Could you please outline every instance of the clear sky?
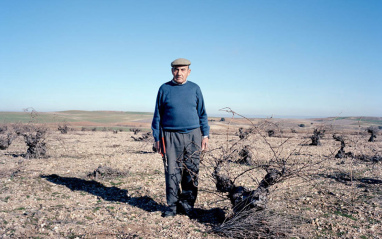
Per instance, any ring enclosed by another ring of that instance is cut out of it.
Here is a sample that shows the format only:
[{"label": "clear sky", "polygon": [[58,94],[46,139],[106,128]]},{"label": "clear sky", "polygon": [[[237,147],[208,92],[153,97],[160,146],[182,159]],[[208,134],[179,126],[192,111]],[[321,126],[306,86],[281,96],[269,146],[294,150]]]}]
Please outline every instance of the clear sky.
[{"label": "clear sky", "polygon": [[87,110],[108,110],[153,112],[157,91],[161,84],[171,79],[170,62],[178,57],[187,58],[192,61],[190,80],[201,86],[209,116],[221,114],[220,108],[231,107],[234,111],[247,116],[257,115],[278,117],[301,116],[382,116],[382,0],[239,0],[150,1],[106,0],[0,0],[0,111],[20,111],[31,106],[38,111]]}]

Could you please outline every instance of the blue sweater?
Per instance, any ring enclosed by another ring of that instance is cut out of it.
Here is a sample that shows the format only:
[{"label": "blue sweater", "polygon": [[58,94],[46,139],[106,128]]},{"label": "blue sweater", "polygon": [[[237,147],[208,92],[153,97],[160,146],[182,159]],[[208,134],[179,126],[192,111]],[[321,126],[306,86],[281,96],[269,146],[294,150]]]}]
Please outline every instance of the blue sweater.
[{"label": "blue sweater", "polygon": [[153,134],[155,141],[159,141],[160,127],[168,131],[174,131],[182,133],[187,133],[192,130],[200,127],[203,136],[209,136],[209,128],[207,115],[202,94],[199,86],[191,81],[187,81],[183,84],[177,84],[171,81],[163,84],[159,89],[156,102],[155,110],[152,123]]}]

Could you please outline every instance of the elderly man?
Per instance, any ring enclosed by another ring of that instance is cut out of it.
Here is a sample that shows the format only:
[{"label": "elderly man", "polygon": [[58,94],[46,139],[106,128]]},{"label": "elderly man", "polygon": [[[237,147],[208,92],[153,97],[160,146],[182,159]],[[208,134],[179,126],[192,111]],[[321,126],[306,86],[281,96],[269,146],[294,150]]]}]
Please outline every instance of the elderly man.
[{"label": "elderly man", "polygon": [[198,85],[186,79],[191,73],[190,64],[192,63],[186,59],[180,58],[175,60],[171,63],[173,79],[160,87],[158,92],[152,124],[153,135],[155,140],[155,147],[158,153],[162,153],[165,169],[166,191],[166,198],[168,206],[168,210],[162,215],[165,217],[174,216],[178,213],[183,213],[190,216],[197,197],[198,187],[198,179],[200,156],[200,152],[207,149],[208,145],[209,128],[207,115],[203,98],[201,91]]}]

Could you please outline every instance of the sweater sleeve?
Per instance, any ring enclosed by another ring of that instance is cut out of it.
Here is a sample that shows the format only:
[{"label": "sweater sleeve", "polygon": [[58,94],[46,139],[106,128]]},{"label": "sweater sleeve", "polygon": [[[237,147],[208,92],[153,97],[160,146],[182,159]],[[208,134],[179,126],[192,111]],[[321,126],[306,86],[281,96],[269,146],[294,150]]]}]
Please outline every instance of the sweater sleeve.
[{"label": "sweater sleeve", "polygon": [[159,141],[160,127],[160,91],[159,89],[157,96],[155,107],[155,109],[152,122],[152,129],[153,135],[155,142]]},{"label": "sweater sleeve", "polygon": [[205,107],[203,96],[201,91],[200,88],[198,88],[197,93],[198,101],[197,110],[199,117],[200,126],[202,134],[202,136],[209,136],[209,130],[210,128],[208,124],[208,118],[207,113]]}]

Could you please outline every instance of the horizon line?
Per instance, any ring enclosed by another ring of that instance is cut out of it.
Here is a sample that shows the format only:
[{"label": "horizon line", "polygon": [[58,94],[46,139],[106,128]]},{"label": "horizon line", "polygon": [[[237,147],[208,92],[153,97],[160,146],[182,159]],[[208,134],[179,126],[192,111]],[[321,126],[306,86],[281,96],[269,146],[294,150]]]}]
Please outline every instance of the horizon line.
[{"label": "horizon line", "polygon": [[[271,116],[267,115],[260,115],[250,114],[246,115],[244,114],[240,114],[242,115],[246,118],[265,118],[272,119],[270,118],[287,119],[304,119],[325,118],[378,118],[382,118],[382,116],[356,116],[352,115],[346,116],[313,116],[291,115],[283,115],[271,114]],[[155,112],[139,111],[135,111],[113,110],[59,110],[57,111],[36,111],[36,112],[41,113],[45,113],[64,112],[73,111],[94,112],[121,112],[142,113],[152,114]],[[226,112],[228,113],[222,113],[212,114],[207,117],[212,117],[216,118],[221,117],[231,118],[233,114]],[[0,110],[0,112],[25,113],[30,113],[31,111],[27,110],[29,111],[23,110],[25,111]],[[234,118],[242,118],[244,117],[238,115],[234,115]],[[28,109],[30,108],[25,108]],[[226,115],[228,114],[229,116]]]}]

